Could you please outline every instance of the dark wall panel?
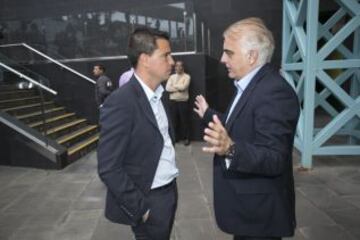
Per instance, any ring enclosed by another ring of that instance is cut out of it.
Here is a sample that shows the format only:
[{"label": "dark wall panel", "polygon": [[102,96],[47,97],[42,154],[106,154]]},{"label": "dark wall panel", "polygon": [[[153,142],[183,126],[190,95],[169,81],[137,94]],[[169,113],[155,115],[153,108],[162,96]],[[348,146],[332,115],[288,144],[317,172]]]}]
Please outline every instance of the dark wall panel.
[{"label": "dark wall panel", "polygon": [[26,137],[5,125],[0,122],[0,142],[1,146],[0,151],[0,165],[30,167],[48,169],[59,169],[64,167],[64,165],[60,165],[65,161],[66,155],[65,157],[66,152],[63,150],[57,153],[53,154],[48,151],[44,148]]},{"label": "dark wall panel", "polygon": [[1,123],[0,124],[0,147],[0,165],[10,165],[11,161],[10,140],[9,142],[9,140],[11,137],[12,136],[10,131],[8,127]]}]

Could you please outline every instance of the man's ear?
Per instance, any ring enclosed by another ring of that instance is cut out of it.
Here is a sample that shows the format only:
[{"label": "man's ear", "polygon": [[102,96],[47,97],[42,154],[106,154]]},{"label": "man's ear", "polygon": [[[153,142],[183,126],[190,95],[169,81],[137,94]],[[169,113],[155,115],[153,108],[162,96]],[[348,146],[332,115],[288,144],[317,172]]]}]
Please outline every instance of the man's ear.
[{"label": "man's ear", "polygon": [[149,64],[149,55],[145,54],[146,53],[141,53],[139,57],[139,58],[138,62],[143,66],[147,67]]},{"label": "man's ear", "polygon": [[248,59],[250,64],[252,65],[256,63],[258,59],[258,51],[254,50],[250,50],[248,54]]}]

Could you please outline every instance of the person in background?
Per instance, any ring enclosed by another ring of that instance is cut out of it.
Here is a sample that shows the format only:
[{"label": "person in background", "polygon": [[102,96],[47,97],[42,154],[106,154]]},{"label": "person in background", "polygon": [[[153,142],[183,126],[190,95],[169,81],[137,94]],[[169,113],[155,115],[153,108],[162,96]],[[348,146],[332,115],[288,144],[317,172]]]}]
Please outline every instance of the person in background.
[{"label": "person in background", "polygon": [[119,88],[121,87],[131,79],[134,73],[134,69],[132,66],[130,69],[123,73],[120,77],[118,82]]},{"label": "person in background", "polygon": [[228,76],[234,80],[234,84],[237,91],[225,114],[217,112],[209,107],[204,97],[200,95],[196,97],[194,110],[203,120],[206,125],[204,132],[204,139],[209,145],[204,147],[202,151],[216,154],[213,159],[214,197],[214,206],[216,221],[221,230],[234,235],[234,240],[278,240],[284,237],[293,236],[296,224],[295,215],[295,198],[292,153],[294,137],[300,109],[297,95],[290,85],[279,75],[279,71],[269,64],[274,50],[274,42],[272,34],[266,27],[260,18],[248,18],[234,23],[227,28],[224,33],[223,53],[221,59],[228,71]]},{"label": "person in background", "polygon": [[101,107],[106,98],[109,96],[113,89],[113,85],[111,80],[110,79],[110,78],[105,75],[105,67],[101,64],[96,64],[93,68],[93,74],[97,79],[96,78],[95,95],[95,99],[98,107]]},{"label": "person in background", "polygon": [[164,89],[161,84],[170,76],[172,67],[174,63],[171,53],[169,38],[167,34],[155,29],[139,28],[132,33],[129,40],[128,56],[134,68],[134,74],[128,83],[114,92],[106,101],[100,112],[100,121],[101,129],[98,150],[98,171],[101,179],[107,187],[107,193],[105,215],[109,220],[116,223],[130,225],[137,240],[169,240],[177,206],[177,191],[176,178],[179,172],[175,161],[174,137],[172,125],[168,117],[168,108],[162,96]]},{"label": "person in background", "polygon": [[[166,85],[166,89],[169,93],[170,105],[171,112],[173,124],[175,129],[175,132],[180,134],[181,133],[185,139],[184,145],[190,145],[189,132],[189,111],[188,107],[189,93],[189,87],[191,79],[189,74],[185,73],[184,69],[184,65],[182,61],[176,61],[175,66],[175,74],[172,74],[168,80]],[[177,140],[181,137],[177,136],[176,138]]]}]

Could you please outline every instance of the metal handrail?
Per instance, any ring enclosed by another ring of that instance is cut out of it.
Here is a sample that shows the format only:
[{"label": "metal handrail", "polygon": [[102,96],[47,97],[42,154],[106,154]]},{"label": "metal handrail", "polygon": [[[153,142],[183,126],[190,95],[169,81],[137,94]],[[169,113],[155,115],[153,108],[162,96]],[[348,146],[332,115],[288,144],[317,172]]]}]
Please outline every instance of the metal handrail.
[{"label": "metal handrail", "polygon": [[[60,62],[67,63],[79,62],[98,61],[117,60],[123,59],[127,59],[128,58],[127,55],[117,55],[115,56],[96,57],[77,58],[70,59],[66,59],[60,60]],[[171,53],[172,56],[176,56],[192,54],[196,54],[196,52],[194,51],[187,51],[185,52],[175,52]]]},{"label": "metal handrail", "polygon": [[86,76],[71,68],[54,59],[43,53],[37,50],[25,43],[15,43],[13,44],[8,44],[0,45],[1,48],[11,47],[22,46],[34,52],[43,57],[69,71],[86,80],[94,84],[96,83],[94,80]]},{"label": "metal handrail", "polygon": [[1,62],[0,61],[0,66],[16,74],[21,78],[25,79],[37,86],[41,88],[54,95],[57,95],[57,92],[54,90],[44,85],[29,77],[25,75],[13,68]]}]

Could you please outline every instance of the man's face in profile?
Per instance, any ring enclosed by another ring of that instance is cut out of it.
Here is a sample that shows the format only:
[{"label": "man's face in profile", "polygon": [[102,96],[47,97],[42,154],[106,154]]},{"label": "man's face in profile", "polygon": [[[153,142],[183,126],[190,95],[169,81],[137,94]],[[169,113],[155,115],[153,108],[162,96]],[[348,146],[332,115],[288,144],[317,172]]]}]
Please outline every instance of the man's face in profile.
[{"label": "man's face in profile", "polygon": [[153,77],[158,80],[163,81],[168,79],[171,73],[173,65],[174,65],[174,61],[171,55],[171,50],[169,41],[164,39],[157,39],[156,41],[157,45],[157,49],[150,55],[149,56],[148,60],[149,72],[152,76]]},{"label": "man's face in profile", "polygon": [[94,66],[93,71],[93,75],[96,77],[100,76],[102,74],[102,70],[98,67],[100,66]]},{"label": "man's face in profile", "polygon": [[223,50],[223,54],[221,58],[221,62],[224,63],[228,71],[228,76],[233,79],[240,79],[246,75],[251,69],[251,64],[248,52],[241,48],[242,42],[240,37],[237,38],[226,36],[224,38]]},{"label": "man's face in profile", "polygon": [[175,72],[178,74],[182,74],[184,71],[183,63],[181,61],[177,61],[175,64]]}]

